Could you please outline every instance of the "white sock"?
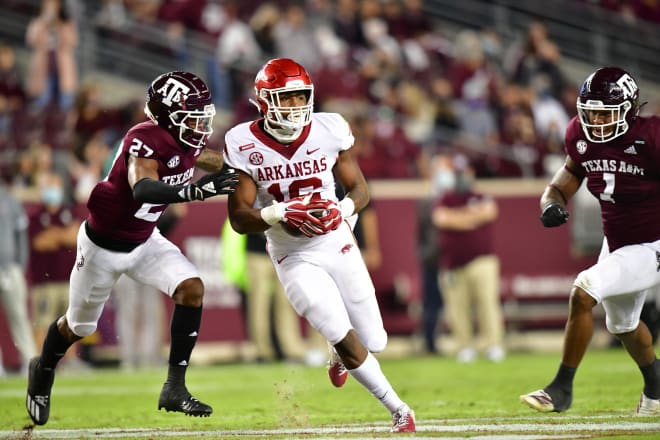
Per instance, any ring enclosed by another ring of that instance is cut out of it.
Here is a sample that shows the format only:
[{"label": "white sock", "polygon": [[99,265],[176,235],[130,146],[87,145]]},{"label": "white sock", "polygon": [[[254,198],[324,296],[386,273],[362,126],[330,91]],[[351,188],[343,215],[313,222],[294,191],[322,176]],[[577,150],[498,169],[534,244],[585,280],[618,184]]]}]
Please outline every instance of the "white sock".
[{"label": "white sock", "polygon": [[347,371],[360,383],[386,407],[390,413],[393,413],[405,403],[400,399],[383,373],[380,367],[378,360],[369,352],[364,362],[359,367]]}]

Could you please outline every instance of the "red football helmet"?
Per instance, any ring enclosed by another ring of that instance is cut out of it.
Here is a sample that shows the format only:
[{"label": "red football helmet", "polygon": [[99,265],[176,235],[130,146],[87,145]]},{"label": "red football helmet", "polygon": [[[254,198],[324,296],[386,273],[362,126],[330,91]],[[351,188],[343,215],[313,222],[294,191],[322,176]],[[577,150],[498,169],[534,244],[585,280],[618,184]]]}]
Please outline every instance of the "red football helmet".
[{"label": "red football helmet", "polygon": [[203,148],[213,132],[212,124],[215,113],[215,108],[209,88],[203,80],[192,73],[181,71],[173,71],[159,76],[153,81],[148,89],[145,110],[146,115],[157,124],[171,133],[180,145],[196,148]]},{"label": "red football helmet", "polygon": [[[639,89],[635,80],[623,69],[616,67],[604,67],[595,71],[584,81],[577,99],[577,110],[584,133],[589,141],[597,143],[605,143],[626,133],[632,123],[639,113]],[[610,116],[609,121],[601,123],[596,123],[589,118],[591,112],[609,112]]]},{"label": "red football helmet", "polygon": [[[313,109],[313,93],[314,87],[308,74],[302,66],[293,60],[285,58],[269,60],[257,74],[255,80],[255,86],[256,104],[260,112],[264,117],[264,129],[281,143],[289,143],[298,138],[304,127],[310,123]],[[281,95],[287,92],[303,91],[307,96],[307,102],[305,106],[291,107],[285,107],[281,105]]]}]

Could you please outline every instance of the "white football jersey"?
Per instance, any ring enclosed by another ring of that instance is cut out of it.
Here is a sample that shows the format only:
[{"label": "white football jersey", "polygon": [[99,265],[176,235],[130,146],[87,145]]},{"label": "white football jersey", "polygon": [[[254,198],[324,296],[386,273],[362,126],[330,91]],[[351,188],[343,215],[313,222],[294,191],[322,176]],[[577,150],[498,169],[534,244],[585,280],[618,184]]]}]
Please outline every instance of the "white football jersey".
[{"label": "white football jersey", "polygon": [[[334,175],[332,171],[340,152],[352,147],[354,139],[347,121],[338,113],[314,113],[310,124],[306,126],[299,138],[291,144],[284,145],[271,138],[259,125],[259,121],[253,121],[240,124],[229,130],[225,136],[224,160],[228,166],[243,171],[251,176],[257,185],[257,196],[254,208],[261,208],[271,204],[316,192],[320,193],[322,198],[336,200]],[[265,232],[271,242],[310,240],[306,237],[294,237],[284,231],[278,222]]]}]

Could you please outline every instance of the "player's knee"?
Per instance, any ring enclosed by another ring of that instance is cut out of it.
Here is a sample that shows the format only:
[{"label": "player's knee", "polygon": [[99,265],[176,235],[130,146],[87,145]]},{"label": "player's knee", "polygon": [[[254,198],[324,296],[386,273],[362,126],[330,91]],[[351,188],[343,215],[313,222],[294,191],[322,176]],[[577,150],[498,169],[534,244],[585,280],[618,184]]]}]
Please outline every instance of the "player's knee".
[{"label": "player's knee", "polygon": [[579,286],[574,286],[571,292],[570,299],[570,305],[572,309],[577,310],[591,310],[596,304],[595,299]]},{"label": "player's knee", "polygon": [[201,307],[203,301],[204,287],[200,278],[189,278],[180,283],[177,287],[173,296],[175,303],[189,307]]},{"label": "player's knee", "polygon": [[84,323],[70,322],[64,317],[59,320],[57,324],[58,330],[65,338],[71,342],[74,342],[92,334],[96,331],[97,326],[96,323]]},{"label": "player's knee", "polygon": [[387,334],[383,328],[382,330],[374,333],[368,336],[367,340],[365,342],[366,347],[369,351],[373,353],[377,353],[381,352],[385,349],[387,344],[388,338]]}]

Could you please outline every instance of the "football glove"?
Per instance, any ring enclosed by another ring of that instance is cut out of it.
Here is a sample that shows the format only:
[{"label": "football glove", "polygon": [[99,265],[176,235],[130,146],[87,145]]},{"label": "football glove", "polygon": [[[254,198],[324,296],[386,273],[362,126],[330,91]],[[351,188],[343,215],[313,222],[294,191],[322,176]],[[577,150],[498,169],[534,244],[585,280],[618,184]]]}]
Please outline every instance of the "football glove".
[{"label": "football glove", "polygon": [[316,235],[322,235],[328,232],[320,219],[323,214],[326,204],[321,201],[317,194],[311,194],[307,196],[295,198],[283,203],[284,207],[282,221],[309,237]]},{"label": "football glove", "polygon": [[567,222],[569,214],[565,207],[556,202],[552,202],[545,207],[540,217],[540,219],[544,227],[556,227],[561,225]]},{"label": "football glove", "polygon": [[228,168],[220,171],[204,175],[194,183],[189,184],[181,188],[178,194],[182,199],[187,201],[198,200],[204,200],[211,197],[224,194],[231,194],[235,191],[235,187],[238,183],[238,175],[233,168]]},{"label": "football glove", "polygon": [[328,232],[337,229],[343,220],[341,210],[338,204],[331,200],[326,199],[322,199],[314,202],[324,207],[318,211],[319,215],[318,216],[319,220],[323,223],[325,231]]},{"label": "football glove", "polygon": [[310,238],[315,235],[323,235],[332,230],[336,229],[341,222],[341,214],[335,202],[326,199],[322,199],[318,193],[314,193],[303,197],[297,197],[285,202],[273,203],[273,205],[261,209],[261,217],[269,226],[281,221]]}]

